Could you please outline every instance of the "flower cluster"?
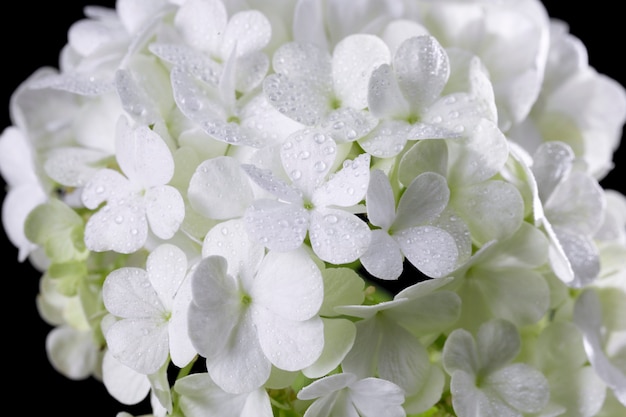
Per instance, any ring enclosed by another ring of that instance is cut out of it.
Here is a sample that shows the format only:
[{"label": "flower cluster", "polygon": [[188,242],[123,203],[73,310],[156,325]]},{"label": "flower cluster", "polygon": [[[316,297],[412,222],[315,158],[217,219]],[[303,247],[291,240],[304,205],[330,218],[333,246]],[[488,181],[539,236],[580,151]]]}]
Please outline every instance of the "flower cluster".
[{"label": "flower cluster", "polygon": [[26,79],[14,93],[10,104],[11,124],[0,135],[0,171],[8,186],[1,219],[8,237],[19,250],[19,262],[29,261],[43,273],[37,303],[41,318],[53,326],[45,345],[53,367],[70,379],[98,378],[116,401],[127,406],[148,402],[152,416],[322,417],[487,416],[583,417],[623,415],[626,409],[626,196],[598,184],[608,173],[626,121],[626,89],[589,66],[585,48],[564,23],[550,18],[539,0],[496,1],[476,0],[118,0],[114,9],[92,6],[70,27],[58,68],[43,67]]}]

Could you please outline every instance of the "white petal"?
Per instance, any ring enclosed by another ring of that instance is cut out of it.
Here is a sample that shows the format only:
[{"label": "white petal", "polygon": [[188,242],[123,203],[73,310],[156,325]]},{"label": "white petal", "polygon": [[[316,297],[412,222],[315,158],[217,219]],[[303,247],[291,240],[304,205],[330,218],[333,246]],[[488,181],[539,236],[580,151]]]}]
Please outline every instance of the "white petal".
[{"label": "white petal", "polygon": [[265,250],[262,244],[255,243],[248,235],[242,219],[233,219],[218,224],[211,229],[205,236],[202,249],[202,257],[216,255],[224,257],[228,263],[227,268],[228,274],[234,277],[247,277],[255,275],[259,265],[265,254]]},{"label": "white petal", "polygon": [[371,231],[371,241],[369,246],[365,253],[360,258],[361,263],[368,273],[379,279],[392,280],[398,279],[402,273],[404,257],[397,242],[386,232],[380,229],[376,229]]},{"label": "white petal", "polygon": [[[450,389],[452,396],[452,402],[455,410],[464,410],[465,415],[469,417],[481,417],[485,415],[503,417],[519,417],[519,414],[514,414],[513,410],[494,410],[493,408],[502,407],[501,402],[495,403],[488,398],[483,391],[476,387],[476,376],[461,370],[453,372],[450,384]],[[498,411],[503,413],[498,415]]]},{"label": "white petal", "polygon": [[27,183],[37,183],[37,177],[34,166],[33,151],[25,132],[14,126],[11,126],[4,129],[0,137],[0,172],[5,183],[12,187]]},{"label": "white petal", "polygon": [[12,244],[18,248],[18,261],[23,262],[39,246],[34,244],[26,237],[24,229],[26,219],[31,210],[47,201],[48,197],[39,186],[22,185],[11,189],[5,197],[2,204],[2,221],[3,229]]},{"label": "white petal", "polygon": [[407,413],[408,414],[416,414],[425,412],[436,404],[441,398],[444,387],[446,382],[446,378],[444,373],[440,367],[436,365],[431,365],[428,374],[425,376],[423,384],[420,391],[415,394],[409,395],[407,393],[403,406]]},{"label": "white petal", "polygon": [[456,373],[454,372],[460,371],[467,375],[475,377],[480,370],[481,365],[475,341],[471,333],[464,329],[458,329],[452,330],[445,343],[442,354],[442,363],[445,370],[450,376]]},{"label": "white petal", "polygon": [[298,205],[302,203],[302,197],[299,191],[295,187],[290,185],[277,175],[274,174],[271,170],[259,168],[254,165],[248,164],[244,164],[240,166],[250,178],[255,183],[264,190],[268,192],[285,202],[294,203]]},{"label": "white petal", "polygon": [[220,65],[208,57],[197,50],[186,44],[166,43],[155,42],[148,45],[148,50],[161,59],[172,64],[208,84],[214,87],[217,87],[222,70]]},{"label": "white petal", "polygon": [[[105,167],[105,161],[110,155],[102,151],[75,147],[59,147],[51,150],[48,154],[48,158],[44,165],[44,169],[51,178],[61,184],[72,187],[83,187],[93,175],[99,170]],[[12,182],[6,181],[10,184]]]},{"label": "white petal", "polygon": [[[274,54],[272,60],[273,67],[276,73],[284,74],[290,79],[295,79],[304,80],[317,90],[327,96],[331,95],[332,87],[332,70],[331,57],[325,48],[320,48],[313,43],[297,41],[286,43],[278,48]],[[299,1],[296,9],[301,9],[305,1]],[[306,17],[311,20],[311,15]],[[308,22],[306,26],[311,26]]]},{"label": "white petal", "polygon": [[173,67],[170,74],[173,87],[174,98],[178,107],[184,115],[197,124],[206,133],[217,140],[234,145],[244,145],[259,148],[262,144],[257,137],[250,134],[234,122],[228,122],[229,116],[216,89],[194,77],[186,70],[179,67]]},{"label": "white petal", "polygon": [[263,307],[253,309],[253,320],[257,330],[260,345],[265,355],[275,367],[289,371],[296,371],[301,370],[313,364],[321,355],[324,345],[324,326],[322,320],[318,317],[303,321],[293,321],[279,316]]},{"label": "white petal", "polygon": [[477,350],[481,361],[482,367],[481,371],[485,373],[492,372],[502,367],[515,358],[520,351],[521,345],[521,339],[516,326],[510,322],[505,320],[493,319],[481,325],[476,338]]},{"label": "white petal", "polygon": [[393,70],[391,66],[387,64],[382,64],[373,71],[368,86],[368,107],[374,116],[381,118],[389,118],[406,119],[410,114],[410,107],[403,95]]},{"label": "white petal", "polygon": [[[244,406],[239,417],[273,417],[273,412],[269,396],[266,390],[262,388],[254,390],[247,395]],[[225,414],[217,414],[221,416]]]},{"label": "white petal", "polygon": [[81,380],[85,379],[91,375],[95,369],[97,361],[97,351],[93,341],[93,334],[89,331],[79,331],[67,325],[62,325],[54,328],[50,331],[46,337],[45,346],[47,356],[54,368],[63,375],[73,380]]},{"label": "white petal", "polygon": [[[154,102],[150,96],[146,92],[133,76],[131,70],[119,68],[115,74],[115,83],[116,91],[119,95],[122,106],[126,112],[138,122],[147,125],[153,124],[160,120],[160,114],[157,106],[158,102]],[[148,77],[147,70],[141,72],[143,77]]]},{"label": "white petal", "polygon": [[270,60],[265,53],[259,51],[244,55],[237,60],[236,65],[237,67],[235,85],[235,90],[244,93],[250,92],[262,83],[270,67]]},{"label": "white petal", "polygon": [[406,151],[400,160],[398,177],[401,183],[406,186],[411,183],[416,176],[424,172],[432,172],[447,176],[448,172],[448,150],[447,141],[431,140],[423,140],[416,143]]},{"label": "white petal", "polygon": [[[241,307],[239,289],[234,279],[226,273],[227,264],[224,258],[217,256],[209,256],[200,262],[191,277],[191,281],[193,300],[189,308],[188,315],[189,335],[194,347],[199,353],[207,358],[212,358],[219,354],[225,347],[241,316]],[[217,333],[224,336],[219,338],[214,337]]]},{"label": "white petal", "polygon": [[[256,152],[268,152],[270,155],[278,157],[279,152],[274,150],[269,151],[274,147],[281,145],[288,136],[298,130],[302,129],[304,126],[281,113],[269,103],[269,99],[263,94],[259,94],[251,97],[240,111],[241,124],[243,128],[255,135],[262,138],[265,145]],[[265,166],[261,164],[258,166]]]},{"label": "white petal", "polygon": [[157,13],[168,4],[167,0],[121,0],[116,3],[115,8],[120,20],[129,33],[135,33]]},{"label": "white petal", "polygon": [[454,205],[467,224],[475,241],[484,243],[495,239],[499,240],[509,237],[520,227],[524,214],[524,203],[519,190],[509,183],[497,180],[493,180],[456,190],[457,194],[454,197]]},{"label": "white petal", "polygon": [[393,383],[383,379],[375,378],[365,378],[350,385],[350,397],[359,413],[363,417],[404,417],[406,413],[402,406],[404,399],[404,393],[402,389]]},{"label": "white petal", "polygon": [[296,132],[288,137],[281,148],[280,155],[284,170],[293,182],[294,186],[302,191],[306,199],[311,199],[315,189],[322,184],[327,174],[333,165],[337,156],[337,147],[333,139],[322,131],[315,129],[304,129]]},{"label": "white petal", "polygon": [[144,212],[145,209],[140,197],[130,195],[111,202],[90,217],[85,228],[85,244],[91,251],[103,251],[112,250],[121,253],[131,253],[136,251],[144,245],[147,237],[148,225]]},{"label": "white petal", "polygon": [[146,269],[151,285],[155,290],[161,301],[166,308],[171,311],[173,300],[181,285],[185,277],[187,268],[187,259],[185,253],[177,246],[165,243],[155,248],[150,254],[146,262]]},{"label": "white petal", "polygon": [[121,403],[127,405],[137,404],[147,397],[151,387],[148,379],[146,375],[139,373],[124,365],[113,357],[108,349],[104,355],[102,364],[103,382],[109,394],[115,399]]},{"label": "white petal", "polygon": [[167,312],[164,308],[163,303],[151,283],[148,274],[145,270],[134,267],[124,267],[115,270],[110,273],[105,280],[102,290],[102,296],[105,307],[112,314],[118,317],[127,318],[152,317],[158,317],[162,316]]},{"label": "white petal", "polygon": [[391,59],[389,51],[386,45],[379,37],[367,34],[352,34],[342,39],[334,48],[332,60],[332,68],[334,87],[335,92],[342,106],[358,109],[363,109],[367,107],[368,84],[372,71],[380,65],[385,63],[389,63]]},{"label": "white petal", "polygon": [[328,180],[315,190],[312,197],[312,202],[315,206],[320,207],[335,205],[344,207],[348,207],[356,204],[363,200],[366,194],[370,178],[370,164],[371,156],[368,154],[361,154],[351,161],[345,159],[342,169],[330,176]]},{"label": "white petal", "polygon": [[248,393],[240,394],[234,394],[228,393],[223,390],[213,381],[208,373],[204,372],[193,373],[185,377],[176,380],[173,389],[179,396],[179,401],[180,407],[186,416],[191,417],[202,417],[207,415],[224,416],[240,416],[246,400]]},{"label": "white petal", "polygon": [[118,172],[110,169],[102,169],[95,173],[82,190],[81,199],[83,204],[88,208],[93,210],[109,199],[118,198],[123,198],[124,194],[129,194],[133,192],[130,184],[128,180]]},{"label": "white petal", "polygon": [[484,383],[497,392],[498,398],[502,399],[519,411],[526,413],[535,413],[540,411],[549,401],[550,391],[548,382],[542,373],[523,363],[514,363],[487,376]]},{"label": "white petal", "polygon": [[385,328],[381,337],[381,343],[378,355],[378,373],[380,377],[390,381],[402,388],[407,395],[413,394],[423,387],[431,365],[429,360],[428,353],[416,337],[399,325],[391,321],[384,324]]},{"label": "white petal", "polygon": [[108,347],[115,358],[125,365],[145,375],[154,373],[166,363],[169,352],[167,325],[162,317],[147,317],[143,318],[131,318],[119,320],[109,327],[105,335]]},{"label": "white petal", "polygon": [[322,120],[319,126],[323,129],[338,143],[346,143],[355,141],[365,136],[375,128],[379,121],[367,110],[359,110],[349,107],[342,107],[328,113]]},{"label": "white petal", "polygon": [[230,19],[223,34],[223,41],[221,45],[221,57],[228,57],[236,44],[238,57],[263,49],[269,43],[271,36],[271,25],[267,18],[260,12],[256,10],[244,10],[234,14]]},{"label": "white petal", "polygon": [[364,299],[363,289],[365,284],[362,278],[351,268],[334,267],[323,269],[322,271],[324,291],[324,297],[323,304],[319,312],[320,316],[332,317],[339,315],[335,310],[335,306],[346,305],[361,305]]},{"label": "white petal", "polygon": [[226,156],[220,156],[203,161],[196,169],[189,182],[188,193],[189,202],[194,209],[207,218],[219,220],[240,217],[253,199],[253,192],[248,179],[241,167],[239,162],[234,158]]},{"label": "white petal", "polygon": [[594,289],[587,289],[581,293],[575,303],[573,320],[583,334],[585,351],[591,364],[599,377],[612,389],[615,396],[623,405],[626,405],[626,374],[609,360],[603,348],[601,336],[600,332],[603,327],[602,306],[598,295]]},{"label": "white petal", "polygon": [[245,213],[244,220],[246,229],[252,239],[256,242],[273,250],[280,251],[290,251],[300,247],[303,243],[307,233],[309,225],[309,214],[303,207],[292,204],[286,204],[278,201],[265,199],[255,201]]},{"label": "white petal", "polygon": [[[207,369],[212,378],[224,391],[236,394],[248,392],[260,387],[269,379],[271,368],[271,364],[259,343],[259,339],[263,340],[268,337],[262,331],[257,329],[249,316],[240,321],[226,340],[227,349],[223,349],[219,354],[207,362]],[[279,326],[269,339],[282,336],[282,332],[288,329]],[[224,333],[212,333],[210,337],[215,337],[215,335]],[[291,351],[297,358],[298,353]],[[320,334],[322,329],[320,325]]]},{"label": "white petal", "polygon": [[329,97],[327,96],[325,91],[320,91],[317,86],[311,83],[307,80],[302,80],[298,78],[292,78],[281,73],[268,75],[263,83],[263,90],[271,105],[275,107],[279,112],[298,122],[308,126],[315,126],[320,120],[330,109]]},{"label": "white petal", "polygon": [[315,209],[311,214],[309,233],[311,244],[315,253],[323,260],[329,262],[337,264],[343,264],[351,262],[357,259],[365,252],[369,245],[371,237],[371,232],[367,224],[355,215],[342,210],[330,209]]},{"label": "white petal", "polygon": [[366,195],[367,211],[368,219],[371,224],[378,226],[384,230],[388,230],[392,223],[395,217],[395,197],[389,179],[385,173],[378,169],[373,169],[370,174],[370,181]]},{"label": "white petal", "polygon": [[189,306],[192,300],[191,282],[191,278],[187,278],[183,282],[176,293],[172,307],[171,317],[169,321],[169,333],[170,353],[171,359],[173,364],[182,369],[186,366],[193,360],[197,353],[191,342],[189,335],[189,325],[188,314]]},{"label": "white petal", "polygon": [[456,268],[458,257],[458,250],[454,237],[444,230],[433,226],[417,226],[402,230],[392,235],[393,238],[397,243],[405,257],[419,270],[426,275],[433,278],[440,278],[450,273]]},{"label": "white petal", "polygon": [[[545,279],[538,272],[515,268],[508,270],[505,277],[500,270],[486,271],[480,271],[480,278],[476,280],[475,287],[482,292],[493,315],[497,317],[506,319],[520,326],[534,324],[544,316],[548,310],[550,303],[550,291]],[[533,303],[527,303],[529,299],[533,299]]]},{"label": "white petal", "polygon": [[33,81],[30,87],[37,89],[53,89],[80,95],[92,97],[100,96],[113,91],[114,87],[113,76],[109,78],[96,78],[88,74],[83,74],[75,72],[59,74],[50,74]]},{"label": "white petal", "polygon": [[353,346],[344,359],[342,366],[343,372],[350,373],[355,375],[360,378],[368,377],[376,374],[377,370],[379,349],[382,342],[381,338],[383,333],[383,329],[384,325],[375,317],[360,320],[355,323],[357,331],[356,337]]},{"label": "white petal", "polygon": [[182,197],[177,189],[171,186],[166,185],[158,187],[154,187],[148,190],[145,195],[146,212],[146,216],[152,231],[156,236],[162,239],[170,239],[177,232],[185,217],[185,206]]},{"label": "white petal", "polygon": [[383,158],[391,158],[396,156],[405,149],[407,142],[408,134],[411,128],[407,121],[400,120],[384,120],[366,136],[358,141],[360,146],[368,153],[374,157]]},{"label": "white petal", "polygon": [[357,381],[357,377],[349,372],[340,373],[329,375],[312,382],[300,390],[297,395],[298,399],[303,400],[310,400],[331,395],[332,393],[343,389]]},{"label": "white petal", "polygon": [[328,50],[329,46],[325,30],[325,23],[324,8],[322,3],[316,0],[299,0],[296,4],[292,28],[293,32],[293,38],[298,42],[304,44],[312,44],[323,50]]},{"label": "white petal", "polygon": [[198,49],[214,53],[220,51],[220,46],[226,26],[228,18],[226,8],[221,0],[192,0],[187,2],[178,9],[173,23],[187,43]]},{"label": "white petal", "polygon": [[118,123],[116,135],[116,157],[121,169],[132,183],[145,187],[161,185],[168,183],[174,174],[174,163],[172,155],[165,142],[157,133],[146,126],[139,126],[135,128],[131,128],[125,118],[121,117]]},{"label": "white petal", "polygon": [[435,280],[429,280],[420,282],[403,290],[395,296],[396,300],[406,296],[411,302],[400,303],[387,311],[387,315],[400,323],[405,328],[416,335],[437,334],[447,329],[458,320],[461,312],[461,298],[454,292],[443,290],[428,289],[429,285],[425,284],[434,281],[450,282],[447,278],[438,278]]},{"label": "white petal", "polygon": [[566,229],[560,228],[553,228],[561,248],[566,256],[574,274],[574,279],[566,284],[571,287],[583,287],[589,285],[597,278],[600,271],[600,260],[597,247],[591,239],[581,234],[573,233]]},{"label": "white petal", "polygon": [[549,197],[557,186],[571,171],[575,156],[571,147],[563,142],[552,141],[540,144],[533,155],[532,166],[532,170],[539,188],[539,195],[543,202],[548,201]]},{"label": "white petal", "polygon": [[450,193],[445,177],[439,174],[432,172],[426,172],[417,176],[407,187],[399,201],[397,211],[396,217],[391,228],[392,233],[396,230],[402,230],[414,226],[422,225],[432,220],[442,212],[447,205]]},{"label": "white petal", "polygon": [[386,25],[381,36],[382,38],[389,47],[393,56],[402,42],[409,38],[417,36],[428,35],[429,33],[427,29],[419,23],[413,20],[403,19],[399,19],[393,20]]},{"label": "white petal", "polygon": [[340,318],[338,319],[322,319],[324,324],[324,347],[321,355],[313,364],[302,371],[305,376],[312,379],[323,377],[339,366],[341,362],[352,347],[356,336],[356,328],[353,322],[349,320]]},{"label": "white petal", "polygon": [[297,321],[307,320],[315,316],[318,312],[322,303],[324,294],[322,277],[319,269],[304,249],[297,249],[284,253],[271,251],[266,255],[261,264],[249,294],[256,305],[262,306],[282,318]]},{"label": "white petal", "polygon": [[606,204],[604,192],[598,181],[586,173],[574,172],[569,175],[554,191],[548,200],[544,202],[545,213],[553,226],[563,228],[589,236],[594,234],[600,226],[603,220]]},{"label": "white petal", "polygon": [[399,85],[405,97],[411,105],[413,111],[420,111],[435,101],[440,95],[448,79],[450,70],[447,54],[435,38],[427,35],[410,38],[403,42],[398,49],[393,59],[393,64]]},{"label": "white petal", "polygon": [[509,152],[507,139],[494,123],[482,118],[468,134],[465,138],[456,141],[452,140],[447,142],[449,154],[449,164],[450,170],[447,181],[451,184],[467,184],[479,182],[491,178],[503,168],[508,158]]}]

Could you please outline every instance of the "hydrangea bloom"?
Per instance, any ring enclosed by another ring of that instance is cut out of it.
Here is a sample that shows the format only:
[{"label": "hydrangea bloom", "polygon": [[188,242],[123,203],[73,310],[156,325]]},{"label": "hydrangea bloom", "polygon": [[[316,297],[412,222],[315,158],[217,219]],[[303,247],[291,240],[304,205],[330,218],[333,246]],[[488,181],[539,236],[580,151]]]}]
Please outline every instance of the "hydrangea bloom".
[{"label": "hydrangea bloom", "polygon": [[625,412],[626,196],[600,185],[611,169],[626,118],[626,88],[589,66],[586,49],[561,22],[551,19],[540,1],[419,0],[118,0],[113,8],[87,7],[84,18],[71,25],[57,68],[39,68],[16,89],[9,104],[11,123],[0,135],[0,173],[8,184],[1,222],[22,263],[28,260],[42,272],[37,302],[38,313],[52,327],[44,344],[51,366],[68,379],[98,379],[126,416],[130,408],[151,417],[239,416],[244,417],[425,417],[532,416],[612,417]]}]

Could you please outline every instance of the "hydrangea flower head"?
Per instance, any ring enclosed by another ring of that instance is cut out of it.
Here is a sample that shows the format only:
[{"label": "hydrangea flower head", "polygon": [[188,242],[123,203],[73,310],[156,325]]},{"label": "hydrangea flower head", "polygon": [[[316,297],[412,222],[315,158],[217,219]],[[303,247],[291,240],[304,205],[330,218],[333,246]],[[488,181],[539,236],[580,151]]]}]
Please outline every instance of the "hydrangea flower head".
[{"label": "hydrangea flower head", "polygon": [[7,183],[1,222],[20,262],[29,261],[41,274],[36,307],[50,328],[44,347],[53,368],[66,378],[99,380],[120,409],[117,417],[130,417],[129,410],[151,417],[203,417],[209,415],[248,417],[614,417],[626,411],[626,322],[626,198],[622,192],[602,187],[626,122],[626,88],[591,67],[583,44],[537,0],[117,0],[114,7],[85,7],[84,18],[70,26],[57,68],[39,67],[17,88],[8,104],[11,124],[0,133],[0,173]]}]

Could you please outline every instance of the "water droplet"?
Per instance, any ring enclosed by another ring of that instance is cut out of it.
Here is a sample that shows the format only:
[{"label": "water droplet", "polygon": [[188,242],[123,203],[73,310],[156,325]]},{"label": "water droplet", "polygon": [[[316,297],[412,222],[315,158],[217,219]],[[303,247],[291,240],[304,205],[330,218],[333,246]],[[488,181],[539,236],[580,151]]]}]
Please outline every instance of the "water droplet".
[{"label": "water droplet", "polygon": [[319,172],[321,172],[325,170],[327,166],[325,162],[321,161],[319,161],[314,164],[314,169]]},{"label": "water droplet", "polygon": [[302,172],[299,170],[293,170],[290,175],[290,176],[292,179],[292,180],[296,181],[302,178]]}]

